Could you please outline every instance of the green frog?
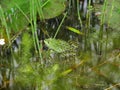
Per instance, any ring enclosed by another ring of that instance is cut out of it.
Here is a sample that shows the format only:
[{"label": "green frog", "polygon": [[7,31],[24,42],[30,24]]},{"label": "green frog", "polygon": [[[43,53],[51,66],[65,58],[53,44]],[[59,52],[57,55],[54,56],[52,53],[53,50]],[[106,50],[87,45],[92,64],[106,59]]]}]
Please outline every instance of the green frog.
[{"label": "green frog", "polygon": [[50,39],[45,39],[44,42],[45,44],[49,49],[59,53],[65,52],[70,50],[71,48],[70,44],[65,41],[59,39],[49,38]]},{"label": "green frog", "polygon": [[62,56],[62,57],[66,57],[75,56],[77,51],[78,46],[79,45],[74,42],[68,41],[68,42],[58,39],[48,38],[50,39],[45,39],[44,41],[45,45],[50,49],[48,50],[51,50],[56,53],[60,53],[58,54]]}]

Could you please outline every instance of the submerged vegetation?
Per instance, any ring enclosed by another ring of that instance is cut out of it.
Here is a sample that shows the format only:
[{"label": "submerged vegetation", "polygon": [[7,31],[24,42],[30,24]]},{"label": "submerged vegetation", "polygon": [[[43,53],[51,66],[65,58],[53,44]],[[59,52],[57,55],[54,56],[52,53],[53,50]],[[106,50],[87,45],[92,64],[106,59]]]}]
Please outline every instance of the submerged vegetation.
[{"label": "submerged vegetation", "polygon": [[1,0],[0,3],[0,90],[54,90],[120,90],[120,69],[119,71],[120,65],[120,21],[119,23],[120,16],[120,0],[24,0]]}]

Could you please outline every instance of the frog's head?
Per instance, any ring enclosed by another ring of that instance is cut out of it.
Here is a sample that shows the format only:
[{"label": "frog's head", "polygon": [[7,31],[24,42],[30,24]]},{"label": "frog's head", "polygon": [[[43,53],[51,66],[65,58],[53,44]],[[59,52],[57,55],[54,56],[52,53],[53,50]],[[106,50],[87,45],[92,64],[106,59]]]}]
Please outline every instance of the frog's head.
[{"label": "frog's head", "polygon": [[45,45],[49,46],[51,41],[53,40],[50,38],[49,39],[45,39],[44,41]]}]

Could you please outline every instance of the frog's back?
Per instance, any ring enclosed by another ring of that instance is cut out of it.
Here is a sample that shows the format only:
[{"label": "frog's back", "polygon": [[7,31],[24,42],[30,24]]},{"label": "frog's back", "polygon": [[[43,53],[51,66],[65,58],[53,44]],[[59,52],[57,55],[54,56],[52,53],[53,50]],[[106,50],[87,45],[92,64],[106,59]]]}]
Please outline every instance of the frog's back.
[{"label": "frog's back", "polygon": [[67,51],[71,48],[69,44],[70,43],[68,43],[65,41],[58,39],[48,38],[50,39],[46,39],[45,42],[45,43],[48,47],[48,48],[52,49],[57,52],[61,53]]}]

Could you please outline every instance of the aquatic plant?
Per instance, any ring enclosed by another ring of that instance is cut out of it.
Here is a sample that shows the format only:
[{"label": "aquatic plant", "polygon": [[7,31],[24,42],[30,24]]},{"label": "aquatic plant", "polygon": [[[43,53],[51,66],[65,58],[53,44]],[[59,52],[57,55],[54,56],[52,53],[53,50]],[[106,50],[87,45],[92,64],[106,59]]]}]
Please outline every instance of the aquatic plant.
[{"label": "aquatic plant", "polygon": [[[119,19],[119,0],[109,0],[111,1],[103,0],[50,0],[28,0],[24,1],[18,0],[4,0],[0,2],[1,6],[0,7],[0,56],[0,89],[14,90],[18,89],[23,90],[21,89],[38,90],[36,89],[45,90],[47,89],[52,90],[87,90],[99,90],[119,89],[120,76],[119,75],[120,44],[119,40],[120,38],[119,34],[120,30],[118,27],[119,23],[117,19]],[[100,2],[105,1],[102,3]]]}]

